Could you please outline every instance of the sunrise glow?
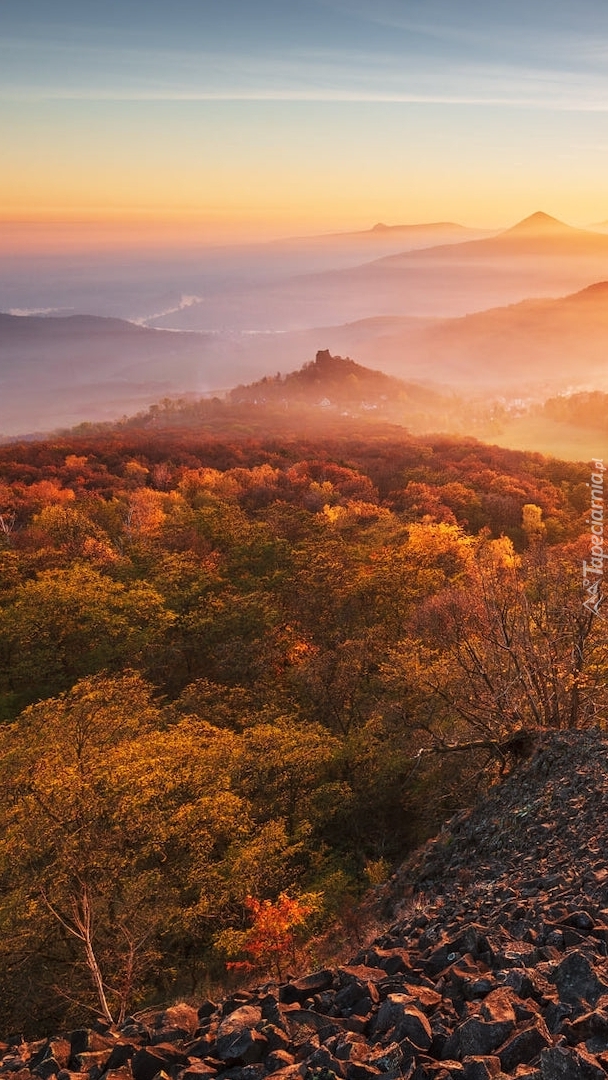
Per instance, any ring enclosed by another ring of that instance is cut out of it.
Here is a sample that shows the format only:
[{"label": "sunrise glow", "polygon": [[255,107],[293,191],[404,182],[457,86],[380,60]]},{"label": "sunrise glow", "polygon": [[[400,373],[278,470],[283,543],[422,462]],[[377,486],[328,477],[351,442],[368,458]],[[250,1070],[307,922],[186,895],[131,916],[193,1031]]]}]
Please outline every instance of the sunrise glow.
[{"label": "sunrise glow", "polygon": [[[0,134],[5,151],[0,186],[0,221],[14,223],[70,224],[73,236],[94,243],[106,224],[105,243],[141,243],[153,229],[160,243],[193,239],[208,242],[371,227],[378,220],[394,223],[452,220],[489,228],[510,224],[538,207],[580,226],[608,217],[604,180],[608,156],[605,132],[608,80],[596,37],[608,28],[608,11],[595,0],[574,7],[564,2],[553,6],[550,26],[542,3],[514,3],[501,10],[469,0],[462,4],[350,0],[309,1],[296,10],[267,0],[253,4],[235,0],[220,5],[179,0],[169,10],[159,4],[85,5],[66,0],[50,6],[41,0],[28,0],[1,11]],[[40,245],[52,243],[51,232],[41,230]],[[33,232],[23,229],[23,244],[29,246]]]}]

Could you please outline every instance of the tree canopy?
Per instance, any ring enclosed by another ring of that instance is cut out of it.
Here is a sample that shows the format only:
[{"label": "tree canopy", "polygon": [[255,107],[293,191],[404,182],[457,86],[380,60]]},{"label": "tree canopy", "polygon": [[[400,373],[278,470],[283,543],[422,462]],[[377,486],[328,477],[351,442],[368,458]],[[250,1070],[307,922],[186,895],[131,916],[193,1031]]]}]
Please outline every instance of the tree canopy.
[{"label": "tree canopy", "polygon": [[115,1018],[139,1003],[160,999],[170,983],[188,992],[224,969],[228,941],[239,963],[280,964],[299,918],[318,929],[348,901],[511,763],[521,733],[599,723],[605,714],[607,657],[601,615],[583,607],[582,562],[589,550],[587,467],[442,437],[419,440],[393,433],[303,438],[200,432],[168,427],[123,427],[0,448],[0,781],[0,984],[9,1028],[28,1028],[28,1009],[49,1029],[93,1009]]}]

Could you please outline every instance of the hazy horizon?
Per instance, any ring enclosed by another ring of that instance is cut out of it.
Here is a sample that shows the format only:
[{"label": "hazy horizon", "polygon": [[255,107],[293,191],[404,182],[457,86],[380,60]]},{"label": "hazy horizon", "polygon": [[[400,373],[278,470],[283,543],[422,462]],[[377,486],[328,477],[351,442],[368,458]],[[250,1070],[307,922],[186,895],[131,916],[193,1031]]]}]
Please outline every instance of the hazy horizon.
[{"label": "hazy horizon", "polygon": [[606,161],[605,118],[608,85],[603,44],[608,34],[608,10],[599,0],[515,2],[500,6],[466,0],[456,5],[444,0],[308,0],[293,8],[275,0],[176,1],[168,8],[158,0],[83,4],[72,0],[23,0],[0,10],[0,99],[4,103],[0,131],[7,152],[0,184],[0,220],[121,222],[131,227],[156,221],[199,231],[207,241],[363,229],[377,222],[452,220],[490,228],[518,220],[537,209],[580,224],[607,219],[608,209],[603,180]]},{"label": "hazy horizon", "polygon": [[[603,352],[608,340],[596,296],[593,319],[558,302],[608,278],[608,199],[605,195],[608,9],[598,0],[485,4],[478,0],[306,0],[295,9],[277,0],[177,0],[169,9],[158,0],[92,2],[23,0],[0,9],[0,131],[7,156],[0,180],[0,311],[26,319],[32,315],[117,317],[147,328],[192,333],[124,340],[108,327],[94,339],[60,342],[42,332],[26,345],[6,321],[0,329],[0,431],[52,429],[55,421],[122,414],[170,394],[207,392],[299,367],[326,346],[367,366],[466,392],[524,394],[560,393],[566,388],[604,388]],[[521,313],[511,307],[537,301]]]}]

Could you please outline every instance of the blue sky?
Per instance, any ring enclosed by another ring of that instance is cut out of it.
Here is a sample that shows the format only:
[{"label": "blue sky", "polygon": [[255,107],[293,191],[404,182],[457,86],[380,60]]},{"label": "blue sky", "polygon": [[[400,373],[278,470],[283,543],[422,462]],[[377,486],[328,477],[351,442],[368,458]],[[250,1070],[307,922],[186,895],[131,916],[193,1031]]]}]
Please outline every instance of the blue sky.
[{"label": "blue sky", "polygon": [[0,7],[1,49],[0,84],[4,98],[49,98],[182,100],[186,99],[379,100],[504,103],[596,110],[608,109],[606,61],[608,34],[608,6],[605,2],[549,3],[543,2],[482,3],[471,0],[332,0],[291,4],[277,0],[199,0],[105,2],[60,0],[6,0]]},{"label": "blue sky", "polygon": [[[474,211],[470,188],[477,177],[481,218],[488,221],[502,200],[507,218],[530,200],[531,212],[546,188],[549,208],[584,219],[606,216],[599,175],[608,165],[604,114],[608,109],[608,5],[607,0],[482,2],[471,0],[307,0],[296,5],[278,0],[122,0],[0,0],[0,136],[10,149],[7,174],[0,186],[0,207],[4,214],[90,211],[176,208],[231,220],[289,218],[303,205],[302,169],[339,147],[343,161],[333,163],[326,208],[311,177],[309,220],[329,220],[339,206],[339,184],[360,185],[349,192],[343,208],[345,221],[398,214],[398,193],[405,184],[413,214],[432,218],[431,199],[439,198],[438,170],[445,186],[444,210],[454,217]],[[46,194],[40,176],[41,162],[46,170]],[[243,176],[249,177],[250,199],[243,189]],[[292,201],[284,196],[286,184],[294,193]],[[275,174],[265,171],[270,154]],[[528,169],[528,189],[519,171]]]}]

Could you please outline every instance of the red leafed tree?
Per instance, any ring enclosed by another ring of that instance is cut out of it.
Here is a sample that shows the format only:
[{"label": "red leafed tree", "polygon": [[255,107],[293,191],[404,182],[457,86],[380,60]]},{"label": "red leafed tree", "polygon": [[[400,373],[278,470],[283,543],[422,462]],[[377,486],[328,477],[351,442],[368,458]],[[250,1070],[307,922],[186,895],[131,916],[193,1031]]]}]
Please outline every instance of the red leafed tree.
[{"label": "red leafed tree", "polygon": [[251,926],[243,932],[227,931],[216,942],[230,955],[246,954],[250,960],[229,962],[226,966],[230,970],[248,972],[258,969],[273,971],[279,979],[283,978],[284,965],[287,960],[295,958],[297,930],[302,928],[308,919],[320,906],[320,896],[316,894],[306,894],[296,899],[282,892],[276,901],[259,900],[250,896],[245,900],[245,905],[251,916]]}]

